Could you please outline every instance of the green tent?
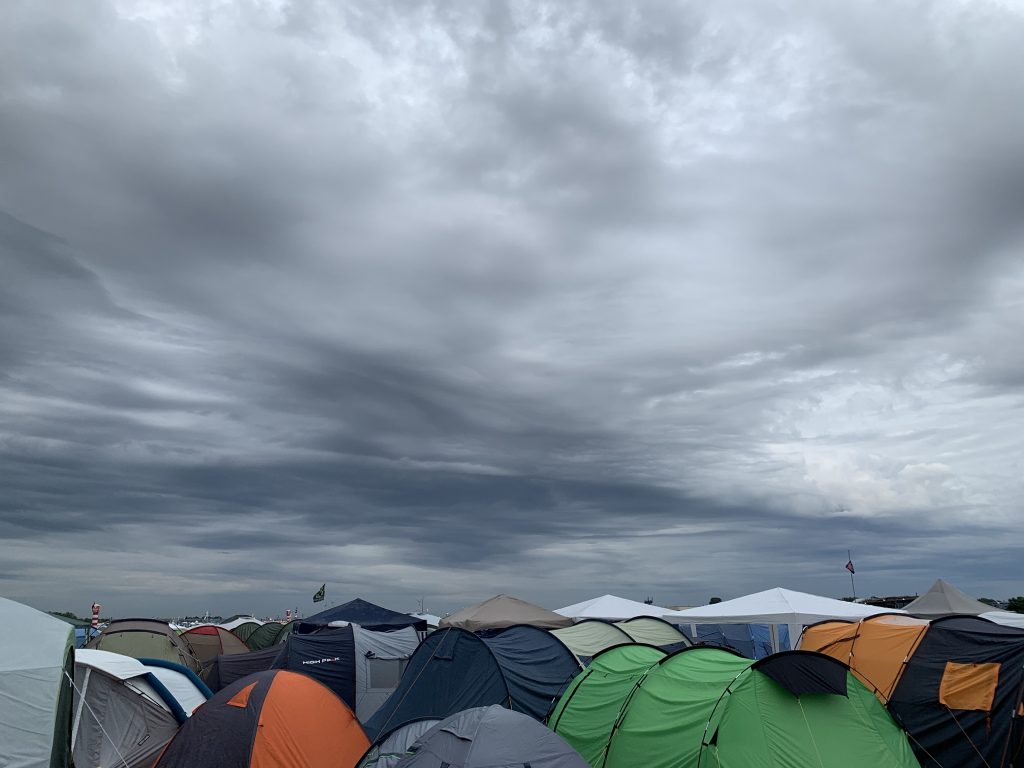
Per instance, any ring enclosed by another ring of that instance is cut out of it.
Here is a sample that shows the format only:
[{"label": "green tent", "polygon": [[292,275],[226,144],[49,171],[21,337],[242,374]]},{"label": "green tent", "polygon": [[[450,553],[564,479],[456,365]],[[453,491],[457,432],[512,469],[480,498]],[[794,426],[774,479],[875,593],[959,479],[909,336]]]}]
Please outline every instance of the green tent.
[{"label": "green tent", "polygon": [[840,662],[820,654],[797,651],[779,653],[756,662],[720,648],[693,647],[668,655],[647,646],[619,646],[597,655],[589,668],[575,678],[552,712],[548,725],[579,751],[593,768],[620,768],[636,765],[640,756],[646,768],[779,768],[783,766],[811,766],[829,768],[918,768],[906,737],[876,698]]},{"label": "green tent", "polygon": [[285,641],[293,629],[294,621],[290,621],[284,624],[270,622],[259,627],[250,634],[245,640],[246,645],[252,650],[262,650]]}]

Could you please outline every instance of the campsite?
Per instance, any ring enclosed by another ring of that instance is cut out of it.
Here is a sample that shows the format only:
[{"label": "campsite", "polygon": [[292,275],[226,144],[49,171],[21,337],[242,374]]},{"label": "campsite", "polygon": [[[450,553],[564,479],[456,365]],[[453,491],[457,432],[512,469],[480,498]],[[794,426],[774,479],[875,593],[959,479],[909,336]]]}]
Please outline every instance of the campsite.
[{"label": "campsite", "polygon": [[941,580],[903,609],[884,608],[778,588],[683,610],[607,595],[552,610],[502,594],[442,617],[406,614],[357,598],[285,624],[238,616],[219,624],[179,626],[157,619],[129,618],[98,622],[92,637],[78,641],[70,623],[9,600],[0,600],[0,620],[25,629],[0,675],[0,741],[5,767],[180,768],[354,768],[541,766],[548,768],[711,768],[917,768],[1010,768],[1024,758],[1024,633],[1019,614],[991,609]]}]

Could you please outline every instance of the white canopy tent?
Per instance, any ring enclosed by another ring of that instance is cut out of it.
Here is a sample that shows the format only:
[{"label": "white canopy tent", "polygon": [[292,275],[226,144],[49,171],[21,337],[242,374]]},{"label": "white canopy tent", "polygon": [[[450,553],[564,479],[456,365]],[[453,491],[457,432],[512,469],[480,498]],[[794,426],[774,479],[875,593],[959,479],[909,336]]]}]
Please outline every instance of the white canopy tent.
[{"label": "white canopy tent", "polygon": [[671,609],[665,608],[607,594],[555,610],[555,613],[577,620],[590,619],[602,619],[612,621],[616,621],[644,616],[661,617],[676,613]]},{"label": "white canopy tent", "polygon": [[787,625],[791,644],[795,645],[804,626],[820,621],[832,619],[857,620],[880,613],[904,613],[896,611],[779,588],[764,591],[722,602],[669,613],[664,616],[666,620],[683,626],[690,625],[693,636],[697,636],[696,624],[768,624],[771,628],[772,649],[779,651],[778,625]]}]

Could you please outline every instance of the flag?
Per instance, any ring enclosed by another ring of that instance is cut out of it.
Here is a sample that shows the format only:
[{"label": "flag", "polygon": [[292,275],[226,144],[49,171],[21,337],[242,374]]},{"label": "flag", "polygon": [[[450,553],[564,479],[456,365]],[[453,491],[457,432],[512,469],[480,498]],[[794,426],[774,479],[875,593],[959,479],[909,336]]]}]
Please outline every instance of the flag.
[{"label": "flag", "polygon": [[324,601],[325,597],[325,592],[326,584],[324,584],[314,595],[312,599],[314,603],[317,602]]},{"label": "flag", "polygon": [[[852,574],[856,573],[855,572],[854,565],[853,566],[852,560],[849,560],[845,566],[846,570],[847,570]],[[322,595],[321,598],[322,600]]]}]

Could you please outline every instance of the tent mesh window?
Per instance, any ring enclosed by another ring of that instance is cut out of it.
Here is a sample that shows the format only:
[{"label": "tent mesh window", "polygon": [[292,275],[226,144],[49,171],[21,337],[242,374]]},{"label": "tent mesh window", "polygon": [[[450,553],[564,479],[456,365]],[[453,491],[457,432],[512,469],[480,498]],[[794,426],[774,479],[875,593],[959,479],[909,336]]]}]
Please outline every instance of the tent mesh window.
[{"label": "tent mesh window", "polygon": [[370,658],[369,663],[369,687],[373,689],[393,689],[397,687],[408,663],[408,659],[378,659]]}]

